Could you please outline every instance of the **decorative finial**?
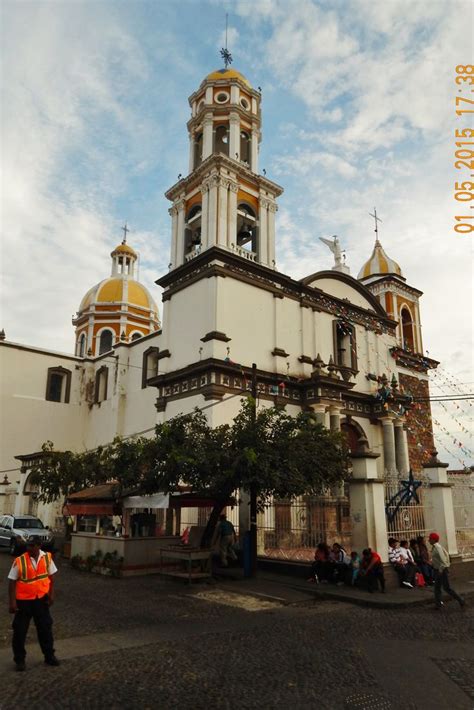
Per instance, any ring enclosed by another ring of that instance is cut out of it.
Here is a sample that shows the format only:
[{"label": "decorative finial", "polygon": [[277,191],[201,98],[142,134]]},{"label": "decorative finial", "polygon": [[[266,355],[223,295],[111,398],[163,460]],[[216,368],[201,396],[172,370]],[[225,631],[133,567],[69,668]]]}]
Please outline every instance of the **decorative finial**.
[{"label": "decorative finial", "polygon": [[225,48],[221,48],[220,54],[224,62],[225,69],[227,69],[229,64],[231,64],[233,60],[232,56],[227,47],[228,20],[228,13],[226,13],[226,27],[225,44]]},{"label": "decorative finial", "polygon": [[2,330],[0,332],[0,341],[4,341],[6,339],[6,335],[4,330],[2,327]]},{"label": "decorative finial", "polygon": [[375,231],[374,229],[376,236],[376,245],[380,244],[378,237],[378,222],[382,222],[382,220],[381,219],[377,217],[376,209],[374,206],[374,214],[370,213],[369,212],[369,216],[373,217],[375,221]]},{"label": "decorative finial", "polygon": [[124,233],[124,237],[122,243],[122,244],[126,244],[127,240],[127,233],[130,231],[127,226],[127,221],[124,226],[121,228]]}]

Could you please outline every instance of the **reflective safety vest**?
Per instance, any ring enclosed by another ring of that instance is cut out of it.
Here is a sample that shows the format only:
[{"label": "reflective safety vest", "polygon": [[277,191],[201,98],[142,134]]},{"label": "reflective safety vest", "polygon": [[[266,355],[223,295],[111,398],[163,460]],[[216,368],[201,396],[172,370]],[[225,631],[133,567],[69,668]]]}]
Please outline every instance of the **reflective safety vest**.
[{"label": "reflective safety vest", "polygon": [[19,573],[19,577],[16,583],[16,600],[32,600],[36,598],[40,598],[48,594],[50,587],[50,579],[49,579],[51,559],[51,554],[47,553],[38,560],[36,571],[34,568],[29,554],[25,553],[15,560]]}]

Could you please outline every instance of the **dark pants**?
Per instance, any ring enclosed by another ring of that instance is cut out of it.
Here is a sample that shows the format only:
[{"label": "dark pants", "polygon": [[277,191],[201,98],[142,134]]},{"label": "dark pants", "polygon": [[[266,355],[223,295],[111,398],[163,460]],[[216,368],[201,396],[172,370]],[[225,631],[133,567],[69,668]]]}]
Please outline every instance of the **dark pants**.
[{"label": "dark pants", "polygon": [[434,570],[435,579],[434,586],[434,591],[436,606],[439,607],[441,606],[442,589],[453,598],[457,600],[462,607],[464,604],[463,600],[450,586],[448,568],[441,572]]},{"label": "dark pants", "polygon": [[24,662],[26,656],[25,645],[26,638],[31,619],[33,618],[37,631],[38,639],[41,649],[46,659],[49,659],[54,656],[54,644],[52,630],[52,619],[50,614],[47,594],[44,597],[33,600],[17,600],[17,606],[18,610],[15,614],[12,625],[13,633],[12,645],[15,664],[16,663]]},{"label": "dark pants", "polygon": [[373,566],[365,575],[367,586],[368,591],[372,592],[378,589],[378,584],[380,584],[381,591],[385,591],[385,582],[383,566],[382,564],[378,564]]},{"label": "dark pants", "polygon": [[318,560],[313,562],[311,568],[311,574],[316,577],[321,581],[325,580],[328,581],[332,581],[334,570],[334,566],[331,562],[327,561]]},{"label": "dark pants", "polygon": [[404,582],[408,582],[414,586],[415,584],[415,575],[417,570],[416,565],[409,562],[404,565],[395,565],[395,569],[399,578],[400,586],[402,586]]}]

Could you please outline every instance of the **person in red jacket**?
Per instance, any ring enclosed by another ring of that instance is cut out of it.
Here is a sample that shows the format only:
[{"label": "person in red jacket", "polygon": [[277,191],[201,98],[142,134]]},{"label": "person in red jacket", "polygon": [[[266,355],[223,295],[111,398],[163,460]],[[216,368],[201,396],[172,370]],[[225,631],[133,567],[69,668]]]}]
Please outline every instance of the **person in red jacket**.
[{"label": "person in red jacket", "polygon": [[45,663],[51,666],[59,666],[59,662],[55,655],[50,608],[54,600],[54,576],[58,571],[50,553],[41,550],[41,539],[37,536],[31,536],[27,542],[27,551],[22,555],[16,558],[8,575],[9,583],[9,612],[15,615],[12,625],[13,633],[12,646],[15,665],[17,671],[24,671],[26,654],[25,643],[30,622],[33,618],[37,630],[38,640],[45,659]]},{"label": "person in red jacket", "polygon": [[377,589],[379,584],[382,593],[385,593],[385,580],[382,560],[379,554],[370,548],[368,548],[363,550],[359,573],[359,576],[364,577],[367,583],[367,588],[370,593],[372,593]]}]

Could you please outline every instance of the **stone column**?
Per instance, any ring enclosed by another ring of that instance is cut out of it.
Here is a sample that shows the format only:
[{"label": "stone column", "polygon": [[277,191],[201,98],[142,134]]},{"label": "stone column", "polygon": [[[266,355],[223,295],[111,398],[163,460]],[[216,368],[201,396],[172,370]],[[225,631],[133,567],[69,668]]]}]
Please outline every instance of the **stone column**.
[{"label": "stone column", "polygon": [[172,219],[171,239],[171,243],[170,262],[172,264],[172,268],[176,266],[176,262],[177,256],[176,257],[177,235],[177,216],[178,212],[177,207],[173,205],[168,211]]},{"label": "stone column", "polygon": [[217,243],[221,246],[226,246],[227,242],[227,217],[228,211],[227,207],[228,199],[228,181],[220,177],[218,184],[218,212],[217,235]]},{"label": "stone column", "polygon": [[328,418],[326,413],[327,407],[324,403],[317,404],[311,405],[311,407],[315,414],[317,423],[322,425],[328,429]]},{"label": "stone column", "polygon": [[194,163],[195,141],[195,135],[192,131],[189,135],[189,173],[193,172],[194,167]]},{"label": "stone column", "polygon": [[176,245],[176,253],[175,266],[183,265],[184,259],[184,242],[185,220],[185,202],[182,198],[176,203],[177,213],[177,222]]},{"label": "stone column", "polygon": [[238,113],[230,111],[229,128],[229,158],[240,161],[240,118]]},{"label": "stone column", "polygon": [[395,450],[395,440],[393,420],[393,416],[385,416],[380,419],[383,427],[383,439],[384,461],[384,467],[389,475],[393,475],[397,473]]},{"label": "stone column", "polygon": [[268,263],[271,268],[276,268],[275,259],[275,215],[278,208],[275,203],[270,203],[268,210],[268,232],[267,241]]},{"label": "stone column", "polygon": [[219,175],[212,175],[209,181],[209,192],[208,215],[208,225],[207,246],[210,247],[214,246],[217,242],[217,206]]},{"label": "stone column", "polygon": [[340,422],[342,405],[336,404],[338,405],[332,404],[329,407],[330,423],[330,427],[331,432],[340,432],[341,430]]},{"label": "stone column", "polygon": [[202,202],[201,225],[201,249],[203,250],[208,247],[208,230],[209,208],[209,187],[207,181],[203,181],[201,186]]},{"label": "stone column", "polygon": [[254,127],[253,126],[251,134],[251,145],[250,164],[250,168],[252,172],[258,174],[258,136],[259,138],[258,128]]},{"label": "stone column", "polygon": [[237,235],[237,203],[238,185],[237,183],[229,182],[228,202],[227,205],[228,209],[227,220],[227,246],[230,250],[232,244],[236,245]]},{"label": "stone column", "polygon": [[408,448],[406,431],[404,428],[404,419],[395,419],[394,424],[395,452],[396,458],[396,465],[399,475],[403,476],[407,474],[410,466],[409,463]]},{"label": "stone column", "polygon": [[455,521],[452,494],[452,484],[448,481],[447,472],[448,464],[440,462],[437,458],[437,452],[433,450],[431,460],[424,467],[424,472],[429,481],[429,488],[424,490],[423,503],[425,525],[428,533],[434,531],[440,535],[440,542],[447,550],[450,555],[457,555],[458,551],[456,538]]},{"label": "stone column", "polygon": [[384,562],[388,561],[386,516],[385,511],[384,484],[383,479],[378,479],[376,460],[379,455],[371,452],[365,443],[357,453],[351,455],[353,469],[351,478],[349,482],[349,493],[352,528],[352,539],[351,548],[360,552],[365,548],[369,547],[373,550],[378,552]]},{"label": "stone column", "polygon": [[269,264],[268,249],[268,211],[269,201],[261,196],[259,199],[259,225],[258,230],[257,253],[259,262],[265,264]]},{"label": "stone column", "polygon": [[212,154],[213,146],[213,122],[212,113],[207,113],[203,121],[203,148],[202,159],[203,161],[207,158]]}]

